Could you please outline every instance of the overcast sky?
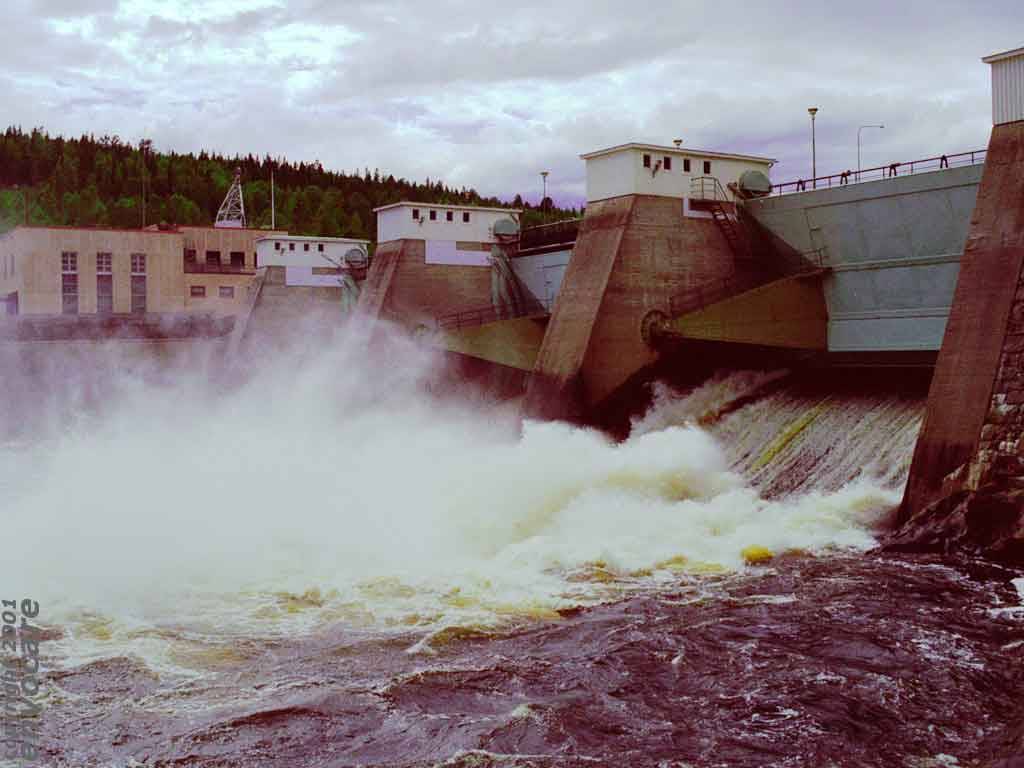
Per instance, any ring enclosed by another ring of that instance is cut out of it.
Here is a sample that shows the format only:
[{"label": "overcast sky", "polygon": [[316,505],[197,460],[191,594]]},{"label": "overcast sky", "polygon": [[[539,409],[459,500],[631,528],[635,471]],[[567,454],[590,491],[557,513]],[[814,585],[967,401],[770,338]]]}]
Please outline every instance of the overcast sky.
[{"label": "overcast sky", "polygon": [[971,2],[880,0],[794,2],[566,1],[491,3],[478,0],[391,1],[378,0],[6,0],[4,42],[0,49],[0,122],[66,134],[117,134],[132,142],[149,135],[160,150],[270,153],[346,171],[367,166],[412,179],[436,178],[504,197],[539,198],[541,169],[551,170],[550,188],[561,203],[578,203],[583,197],[583,152],[632,140],[669,144],[675,137],[694,147],[778,157],[772,180],[783,181],[810,174],[810,131],[806,107],[817,106],[818,170],[820,175],[855,167],[857,126],[884,122],[885,130],[864,130],[864,167],[985,146],[991,126],[989,73],[980,56],[1024,45],[1024,1]]}]

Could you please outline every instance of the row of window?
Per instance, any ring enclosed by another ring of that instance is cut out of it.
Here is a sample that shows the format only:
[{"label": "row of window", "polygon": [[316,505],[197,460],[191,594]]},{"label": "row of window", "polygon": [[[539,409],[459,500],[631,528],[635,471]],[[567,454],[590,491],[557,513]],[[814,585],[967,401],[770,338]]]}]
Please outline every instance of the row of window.
[{"label": "row of window", "polygon": [[[295,251],[295,242],[288,242],[288,251]],[[325,248],[324,243],[318,243],[317,248],[318,252],[324,252]],[[303,243],[303,250],[307,252],[310,251],[310,243]],[[282,250],[281,246],[281,242],[275,241],[275,250],[279,251]]]},{"label": "row of window", "polygon": [[[218,294],[220,298],[234,299],[235,295],[235,288],[232,286],[220,286],[218,289]],[[206,286],[198,285],[192,285],[190,288],[190,297],[195,298],[206,298]]]},{"label": "row of window", "polygon": [[[69,275],[78,274],[78,252],[64,251],[61,256],[61,268],[62,274]],[[96,268],[97,274],[112,274],[112,253],[100,252],[97,256]],[[134,253],[131,256],[131,275],[146,275],[146,254]]]},{"label": "row of window", "polygon": [[[79,311],[79,276],[76,271],[69,271],[62,274],[61,286],[62,302],[62,313],[66,315],[77,315]],[[114,293],[113,278],[111,274],[97,273],[96,281],[97,315],[112,315],[114,310]],[[131,296],[130,311],[134,314],[145,314],[147,310],[147,279],[145,274],[132,274],[131,279]],[[77,263],[77,255],[73,261]]]},{"label": "row of window", "polygon": [[[428,212],[430,222],[431,221],[436,221],[438,212],[437,210],[431,208]],[[416,208],[412,208],[412,219],[418,221],[421,219],[420,210]],[[470,223],[471,219],[470,212],[464,211],[462,214],[462,223]],[[446,211],[445,213],[447,222],[454,222],[454,211]]]},{"label": "row of window", "polygon": [[[673,158],[670,156],[664,156],[661,161],[661,168],[666,171],[671,171]],[[682,173],[691,173],[691,158],[683,158],[683,162]],[[652,155],[645,153],[643,156],[643,167],[648,169],[652,167]],[[705,160],[703,163],[703,175],[711,175],[711,161]]]},{"label": "row of window", "polygon": [[[210,250],[205,252],[205,264],[208,266],[217,266],[221,265],[221,252]],[[245,256],[244,252],[230,252],[230,265],[234,267],[244,267]],[[195,249],[184,249],[184,261],[186,265],[197,263],[197,253]]]}]

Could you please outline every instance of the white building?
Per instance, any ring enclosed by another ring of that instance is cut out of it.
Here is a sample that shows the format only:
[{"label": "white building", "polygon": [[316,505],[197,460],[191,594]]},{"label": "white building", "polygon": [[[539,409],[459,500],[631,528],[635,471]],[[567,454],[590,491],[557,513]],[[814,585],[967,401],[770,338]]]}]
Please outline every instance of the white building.
[{"label": "white building", "polygon": [[285,266],[285,284],[291,286],[338,286],[342,269],[349,266],[365,265],[368,254],[369,241],[357,239],[274,235],[256,240],[257,267]]},{"label": "white building", "polygon": [[521,210],[511,209],[404,202],[376,208],[378,244],[405,239],[426,241],[426,263],[468,266],[488,266],[488,255],[495,240],[493,231],[495,223],[503,219],[512,219],[518,222]]},{"label": "white building", "polygon": [[738,182],[740,175],[749,170],[759,171],[767,176],[771,168],[777,161],[770,158],[708,151],[679,146],[671,147],[639,143],[629,143],[581,155],[586,164],[587,201],[592,202],[627,195],[649,195],[688,199],[693,195],[693,179],[701,177],[716,178],[728,195],[729,184]]},{"label": "white building", "polygon": [[993,123],[997,125],[1024,120],[1024,47],[984,57],[983,62],[990,64],[992,69]]}]

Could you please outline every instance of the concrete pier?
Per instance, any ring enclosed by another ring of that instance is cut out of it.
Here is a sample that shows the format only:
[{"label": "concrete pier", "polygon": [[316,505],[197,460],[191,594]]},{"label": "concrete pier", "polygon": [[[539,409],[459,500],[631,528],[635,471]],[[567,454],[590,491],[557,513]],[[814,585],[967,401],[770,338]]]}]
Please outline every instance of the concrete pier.
[{"label": "concrete pier", "polygon": [[1021,272],[1024,261],[1024,120],[994,126],[949,318],[929,394],[928,407],[914,455],[912,467],[900,515],[903,520],[937,500],[963,489],[975,489],[994,479],[1024,478],[1020,447],[1024,431],[1024,291]]}]

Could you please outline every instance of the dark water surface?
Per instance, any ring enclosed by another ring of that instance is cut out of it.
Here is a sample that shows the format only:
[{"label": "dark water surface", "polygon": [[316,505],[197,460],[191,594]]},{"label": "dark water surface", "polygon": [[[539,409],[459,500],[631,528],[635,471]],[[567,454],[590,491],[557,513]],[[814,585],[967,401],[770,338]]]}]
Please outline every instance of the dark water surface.
[{"label": "dark water surface", "polygon": [[424,648],[421,634],[384,634],[341,626],[288,641],[236,643],[231,659],[210,676],[195,680],[163,679],[136,660],[118,657],[51,674],[59,690],[45,716],[43,743],[51,765],[64,766],[871,766],[1022,766],[1024,737],[1024,608],[1010,580],[1021,575],[988,564],[872,554],[816,558],[794,555],[745,574],[680,578],[678,584],[604,605],[565,611],[560,620],[527,622],[496,634],[450,628]]}]

